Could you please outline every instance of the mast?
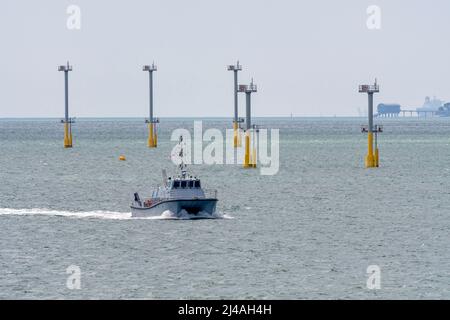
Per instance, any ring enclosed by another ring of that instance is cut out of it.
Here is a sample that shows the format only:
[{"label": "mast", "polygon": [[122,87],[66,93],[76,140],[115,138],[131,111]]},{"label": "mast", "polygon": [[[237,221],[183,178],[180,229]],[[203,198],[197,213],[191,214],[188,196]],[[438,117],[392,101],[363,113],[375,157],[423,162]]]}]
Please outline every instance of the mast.
[{"label": "mast", "polygon": [[184,162],[184,157],[183,140],[183,136],[180,136],[179,141],[180,150],[179,152],[179,156],[181,160],[181,163],[179,164],[180,174],[181,172],[181,177],[183,180],[186,176],[186,170],[187,166]]}]

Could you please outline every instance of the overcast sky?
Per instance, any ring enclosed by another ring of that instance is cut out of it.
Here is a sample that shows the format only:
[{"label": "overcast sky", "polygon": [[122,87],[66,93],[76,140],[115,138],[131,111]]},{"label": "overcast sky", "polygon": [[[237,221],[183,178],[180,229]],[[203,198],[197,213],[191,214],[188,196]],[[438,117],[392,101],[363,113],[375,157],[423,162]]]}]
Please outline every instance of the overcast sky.
[{"label": "overcast sky", "polygon": [[[155,77],[155,116],[233,116],[233,78],[226,65],[240,60],[244,70],[239,74],[241,83],[248,83],[253,76],[259,90],[253,97],[254,116],[293,116],[358,115],[358,108],[367,108],[367,98],[357,92],[357,84],[370,83],[377,77],[382,90],[374,102],[395,102],[407,107],[421,106],[426,94],[450,101],[450,0],[421,1],[417,0],[316,0],[312,1],[284,0],[178,0],[118,1],[96,0],[2,0],[0,4],[0,117],[62,117],[64,110],[63,74],[57,71],[57,66],[69,60],[74,67],[70,77],[70,107],[72,116],[116,116],[145,117],[148,112],[148,78],[141,66],[155,61],[158,67]],[[369,15],[365,12],[370,5],[378,5],[381,10],[381,30],[369,30],[366,24]],[[67,29],[68,5],[77,5],[81,10],[81,30]],[[244,115],[244,97],[240,97],[240,114]]]}]

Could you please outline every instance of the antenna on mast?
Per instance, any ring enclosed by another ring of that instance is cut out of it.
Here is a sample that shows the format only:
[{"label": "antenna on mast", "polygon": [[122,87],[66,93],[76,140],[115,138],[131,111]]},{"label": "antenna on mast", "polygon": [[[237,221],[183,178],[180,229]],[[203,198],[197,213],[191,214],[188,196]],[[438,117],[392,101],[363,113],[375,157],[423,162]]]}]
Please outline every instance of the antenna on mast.
[{"label": "antenna on mast", "polygon": [[179,165],[179,167],[181,174],[181,178],[185,178],[186,176],[186,169],[187,165],[184,162],[184,156],[183,141],[183,137],[184,136],[180,135],[179,142],[180,149],[179,154],[179,158],[180,156],[181,161]]}]

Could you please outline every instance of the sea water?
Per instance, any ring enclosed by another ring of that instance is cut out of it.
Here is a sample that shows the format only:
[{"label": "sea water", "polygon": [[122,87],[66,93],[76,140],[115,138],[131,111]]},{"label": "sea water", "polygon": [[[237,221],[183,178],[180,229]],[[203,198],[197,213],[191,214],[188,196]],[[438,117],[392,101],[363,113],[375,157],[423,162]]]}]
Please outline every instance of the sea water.
[{"label": "sea water", "polygon": [[[362,118],[262,118],[253,120],[265,128],[278,128],[280,132],[280,169],[276,175],[263,176],[258,169],[244,169],[238,165],[192,165],[189,170],[202,179],[204,187],[218,190],[218,219],[196,220],[174,218],[167,214],[155,219],[133,219],[129,207],[135,191],[148,196],[153,186],[161,183],[161,168],[172,174],[177,170],[169,158],[176,142],[169,139],[175,128],[193,129],[194,119],[162,119],[158,131],[158,149],[146,148],[147,129],[143,119],[79,119],[73,126],[74,148],[63,149],[63,126],[55,119],[0,119],[0,298],[34,298],[167,299],[192,298],[325,299],[450,298],[450,119],[378,119],[385,129],[379,137],[380,169],[364,169],[363,160],[367,148],[366,135],[360,132],[360,126],[367,121]],[[204,128],[228,129],[232,126],[230,119],[205,119]],[[369,266],[379,266],[379,290],[367,286]],[[80,269],[80,290],[67,285],[70,265]],[[123,153],[127,161],[117,160]]]}]

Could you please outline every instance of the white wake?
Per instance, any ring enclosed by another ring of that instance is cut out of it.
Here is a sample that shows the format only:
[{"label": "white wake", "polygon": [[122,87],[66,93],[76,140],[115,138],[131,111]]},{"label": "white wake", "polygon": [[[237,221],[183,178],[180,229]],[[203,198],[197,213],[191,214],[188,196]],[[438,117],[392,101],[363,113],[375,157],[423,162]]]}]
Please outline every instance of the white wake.
[{"label": "white wake", "polygon": [[4,208],[0,208],[0,215],[8,215],[31,216],[57,216],[73,218],[86,218],[109,219],[114,219],[118,220],[131,218],[131,213],[123,212],[101,211],[102,210],[94,211],[85,211],[81,212],[73,211],[55,210],[43,208],[20,209]]},{"label": "white wake", "polygon": [[82,211],[84,212],[70,211],[56,210],[41,208],[22,209],[4,208],[0,208],[0,216],[4,215],[27,216],[51,216],[60,217],[77,218],[86,219],[84,218],[99,219],[124,220],[138,219],[157,220],[180,220],[203,219],[231,219],[233,218],[225,214],[217,213],[211,215],[205,212],[199,212],[197,215],[191,214],[183,210],[178,214],[168,211],[163,212],[160,216],[146,217],[132,217],[131,212],[98,211]]}]

